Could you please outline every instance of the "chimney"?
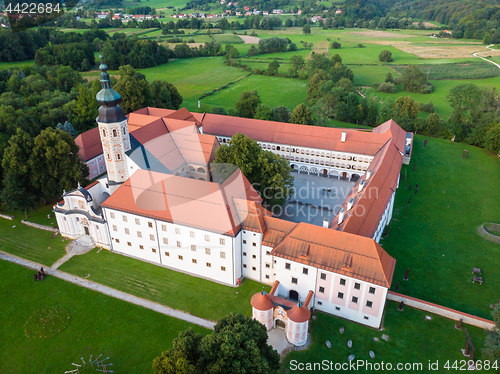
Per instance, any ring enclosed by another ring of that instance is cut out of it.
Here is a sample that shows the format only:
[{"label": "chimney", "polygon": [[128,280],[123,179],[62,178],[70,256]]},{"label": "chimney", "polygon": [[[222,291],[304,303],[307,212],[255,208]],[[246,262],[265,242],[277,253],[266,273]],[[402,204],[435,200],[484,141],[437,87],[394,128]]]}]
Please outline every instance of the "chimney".
[{"label": "chimney", "polygon": [[339,212],[338,222],[338,226],[339,225],[343,222],[345,210],[344,208],[341,208]]},{"label": "chimney", "polygon": [[371,169],[369,169],[366,174],[366,180],[368,180],[371,176]]},{"label": "chimney", "polygon": [[353,203],[353,198],[352,198],[348,200],[347,209],[347,211],[350,211],[352,209]]},{"label": "chimney", "polygon": [[326,218],[324,219],[323,220],[323,226],[324,228],[328,228],[329,224],[329,222]]},{"label": "chimney", "polygon": [[346,139],[346,131],[342,131],[341,142],[344,143],[345,143]]},{"label": "chimney", "polygon": [[358,193],[361,192],[364,186],[365,182],[365,180],[363,179],[358,186]]}]

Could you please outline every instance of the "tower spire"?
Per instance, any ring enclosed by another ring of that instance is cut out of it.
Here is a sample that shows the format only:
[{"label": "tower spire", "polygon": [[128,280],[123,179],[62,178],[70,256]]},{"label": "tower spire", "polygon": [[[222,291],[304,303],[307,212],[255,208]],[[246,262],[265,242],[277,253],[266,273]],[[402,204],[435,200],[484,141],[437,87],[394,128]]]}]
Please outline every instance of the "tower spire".
[{"label": "tower spire", "polygon": [[108,67],[104,63],[104,57],[100,54],[101,63],[99,67],[101,71],[100,80],[102,88],[96,95],[96,99],[100,106],[99,111],[99,115],[96,122],[109,123],[120,122],[126,119],[122,109],[119,105],[122,100],[120,95],[116,91],[111,88],[111,83],[109,74],[107,71]]}]

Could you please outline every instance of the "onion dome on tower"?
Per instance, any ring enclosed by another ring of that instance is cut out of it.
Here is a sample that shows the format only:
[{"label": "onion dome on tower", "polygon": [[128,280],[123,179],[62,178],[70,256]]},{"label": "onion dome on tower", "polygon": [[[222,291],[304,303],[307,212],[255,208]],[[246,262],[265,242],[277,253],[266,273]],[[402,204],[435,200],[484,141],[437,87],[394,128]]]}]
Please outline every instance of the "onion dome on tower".
[{"label": "onion dome on tower", "polygon": [[103,88],[97,93],[96,98],[100,106],[98,112],[97,122],[106,123],[111,123],[120,122],[126,119],[122,109],[119,105],[122,100],[120,95],[116,91],[111,88],[111,84],[107,66],[104,64],[102,55],[100,55],[101,63],[99,68],[101,71],[100,81]]}]

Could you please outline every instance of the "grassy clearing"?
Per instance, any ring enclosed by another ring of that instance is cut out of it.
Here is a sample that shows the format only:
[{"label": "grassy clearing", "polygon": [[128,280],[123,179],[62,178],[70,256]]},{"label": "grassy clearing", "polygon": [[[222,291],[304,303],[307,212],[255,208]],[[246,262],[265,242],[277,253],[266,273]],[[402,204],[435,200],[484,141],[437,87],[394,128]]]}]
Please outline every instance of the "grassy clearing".
[{"label": "grassy clearing", "polygon": [[[389,229],[389,236],[380,242],[386,251],[397,260],[393,281],[393,288],[400,281],[399,292],[485,318],[491,318],[489,305],[499,300],[500,279],[497,275],[500,264],[500,245],[483,239],[477,233],[477,227],[486,222],[500,222],[500,190],[496,187],[500,176],[500,165],[496,156],[479,148],[441,139],[428,139],[427,147],[423,150],[423,137],[417,135],[414,144],[411,166],[403,166],[399,188],[396,194],[393,217]],[[471,267],[480,267],[483,271],[483,284],[473,283]],[[406,268],[410,268],[409,282],[402,281]],[[469,151],[468,160],[461,157],[464,149]],[[405,218],[405,210],[410,196],[411,202],[408,208],[408,218]],[[419,186],[418,195],[414,193],[417,182]],[[411,184],[413,190],[407,190]]]},{"label": "grassy clearing", "polygon": [[244,43],[242,39],[239,36],[231,34],[215,34],[214,36],[213,34],[213,39],[222,43],[238,44],[242,44]]},{"label": "grassy clearing", "polygon": [[[25,218],[24,214],[20,212],[5,212],[3,213],[15,215],[15,219],[11,221],[0,217],[0,250],[41,264],[45,266],[50,266],[66,253],[65,248],[69,241],[65,240],[60,236],[52,237],[53,233],[27,226],[21,223],[21,219]],[[55,218],[50,206],[45,206],[31,213],[28,218],[32,222],[54,226],[57,225]],[[49,213],[51,214],[51,219],[46,218]]]},{"label": "grassy clearing", "polygon": [[28,60],[26,61],[4,62],[0,62],[0,70],[15,68],[21,68],[24,66],[30,66],[35,64],[35,61],[33,60]]},{"label": "grassy clearing", "polygon": [[[439,359],[439,373],[447,372],[442,368],[447,360],[451,361],[465,359],[460,350],[465,347],[465,331],[459,331],[454,328],[455,322],[436,315],[431,315],[433,320],[425,320],[428,313],[407,307],[402,312],[398,311],[398,304],[393,302],[387,302],[382,332],[326,314],[316,313],[317,319],[311,323],[311,336],[312,344],[306,351],[294,351],[286,356],[279,372],[284,373],[293,368],[289,362],[293,360],[303,363],[329,361],[336,363],[346,363],[350,354],[355,354],[355,360],[365,360],[372,364],[384,362],[393,364],[392,370],[396,370],[396,363],[423,363],[423,369],[406,370],[400,371],[405,373],[426,372],[432,372],[428,366],[429,361],[434,362]],[[478,328],[470,326],[465,326],[470,334],[472,342],[476,349],[475,359],[481,359],[480,351],[487,332]],[[377,373],[381,371],[369,370],[363,367],[358,370],[363,373]],[[294,373],[320,372],[319,370],[309,371],[293,370]],[[382,333],[389,336],[389,341],[381,340]],[[369,355],[370,350],[375,353],[375,359],[371,359]],[[333,347],[329,349],[325,343],[328,339]],[[347,344],[348,340],[352,340],[352,348],[348,348]],[[344,327],[344,334],[339,334],[340,327]],[[380,341],[374,341],[373,337],[377,337]]]},{"label": "grassy clearing", "polygon": [[212,90],[247,74],[238,68],[228,67],[223,64],[223,57],[208,57],[204,58],[180,59],[156,67],[138,70],[145,75],[148,81],[159,80],[165,80],[175,85],[184,99],[183,105],[191,110],[197,108],[197,98],[207,91]]},{"label": "grassy clearing", "polygon": [[295,79],[253,75],[239,81],[228,88],[208,97],[202,100],[207,104],[227,108],[234,108],[240,94],[245,91],[256,90],[260,94],[261,102],[273,107],[280,106],[284,106],[292,110],[299,104],[305,102],[307,81]]},{"label": "grassy clearing", "polygon": [[[89,272],[88,279],[128,293],[166,305],[175,309],[181,310],[206,319],[217,320],[232,312],[239,312],[247,315],[251,315],[250,297],[254,294],[262,290],[262,284],[249,280],[244,280],[239,288],[230,287],[147,263],[105,250],[99,252],[95,249],[87,254],[74,257],[60,267],[60,270],[82,277]],[[266,287],[267,291],[271,287]]]},{"label": "grassy clearing", "polygon": [[[91,354],[95,357],[102,354],[101,358],[110,357],[109,362],[113,363],[112,369],[117,373],[152,373],[152,360],[171,347],[171,342],[179,332],[190,327],[201,333],[209,333],[206,329],[101,294],[66,282],[50,276],[39,282],[33,282],[33,271],[5,261],[0,261],[2,307],[0,317],[0,365],[2,374],[31,373],[48,374],[61,373],[74,368],[71,363],[81,363],[81,356],[87,363]],[[46,338],[28,338],[25,334],[25,327],[32,328],[27,323],[32,315],[39,315],[41,311],[56,308],[69,313],[69,324],[54,335]]]},{"label": "grassy clearing", "polygon": [[[456,79],[460,80],[467,79],[481,79],[498,76],[500,75],[500,69],[494,65],[485,61],[479,60],[467,63],[455,63],[436,65],[419,65],[420,70],[428,74],[428,79],[433,80]],[[401,73],[407,66],[394,66],[395,69]]]}]

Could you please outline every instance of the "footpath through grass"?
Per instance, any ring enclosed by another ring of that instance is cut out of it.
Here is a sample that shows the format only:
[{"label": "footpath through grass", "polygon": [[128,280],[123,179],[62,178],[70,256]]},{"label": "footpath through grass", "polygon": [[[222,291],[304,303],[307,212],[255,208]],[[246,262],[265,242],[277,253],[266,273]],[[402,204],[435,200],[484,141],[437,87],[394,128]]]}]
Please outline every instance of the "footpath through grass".
[{"label": "footpath through grass", "polygon": [[[215,321],[232,312],[237,312],[250,316],[251,312],[250,300],[252,295],[262,290],[262,284],[246,279],[242,283],[240,287],[231,287],[171,270],[155,265],[104,250],[95,249],[87,254],[73,257],[58,269],[82,277],[90,273],[89,280],[183,311],[204,318]],[[266,286],[266,291],[270,291],[270,287]]]},{"label": "footpath through grass", "polygon": [[[54,233],[30,227],[21,223],[25,216],[23,212],[1,212],[7,214],[13,215],[16,217],[11,221],[0,217],[0,250],[50,267],[58,259],[66,254],[65,248],[69,241],[60,236],[52,237]],[[39,208],[29,214],[28,220],[37,223],[56,227],[57,223],[52,212],[52,206],[48,205]],[[51,219],[47,218],[47,214],[51,214]]]},{"label": "footpath through grass", "polygon": [[[96,357],[102,353],[101,359],[108,357],[113,366],[107,369],[113,369],[115,373],[152,373],[152,360],[171,347],[171,342],[181,331],[191,327],[197,332],[208,333],[207,329],[109,297],[50,276],[42,281],[34,282],[33,271],[5,261],[0,261],[0,273],[2,277],[0,292],[2,306],[0,310],[0,371],[4,374],[31,373],[44,374],[63,373],[74,368],[71,363],[82,364],[81,357],[87,362],[90,356]],[[48,338],[28,338],[25,334],[25,325],[31,316],[53,307],[69,312],[70,319],[66,329]]]},{"label": "footpath through grass", "polygon": [[[407,307],[402,312],[398,311],[398,304],[393,302],[387,302],[382,331],[367,327],[326,314],[316,313],[317,319],[311,322],[311,336],[312,344],[306,351],[294,351],[286,356],[279,372],[285,374],[287,369],[294,373],[317,373],[321,370],[292,370],[297,363],[313,363],[327,360],[333,363],[347,363],[349,355],[353,354],[355,360],[362,360],[372,364],[383,362],[393,364],[392,370],[396,370],[396,363],[423,364],[422,369],[418,370],[416,366],[409,370],[397,371],[403,373],[428,373],[432,372],[441,373],[449,372],[442,367],[450,359],[450,367],[455,360],[465,360],[460,350],[465,347],[466,332],[454,329],[455,322],[442,317]],[[476,349],[475,360],[481,359],[481,350],[487,331],[475,327],[463,325],[468,330],[473,344]],[[439,360],[439,371],[429,370],[429,359],[432,364]],[[368,370],[363,366],[357,372],[366,373],[379,373],[383,370]],[[332,348],[326,347],[326,339],[331,342]],[[370,350],[375,353],[375,358],[371,359],[369,354]],[[389,337],[388,342],[382,339],[383,333]],[[333,370],[327,372],[353,372],[351,371]],[[352,348],[348,348],[348,340],[352,340]],[[340,335],[340,327],[344,327],[344,333]],[[432,316],[431,320],[426,320],[426,315]],[[380,340],[374,342],[374,336]]]},{"label": "footpath through grass", "polygon": [[[497,185],[500,178],[500,162],[496,155],[479,148],[446,140],[428,138],[427,147],[423,149],[424,136],[416,136],[410,166],[403,166],[399,189],[397,190],[393,216],[386,239],[381,240],[381,244],[386,251],[397,260],[392,286],[393,290],[400,281],[399,292],[428,301],[485,318],[491,319],[489,305],[500,300],[500,278],[497,273],[500,266],[500,245],[483,239],[477,232],[478,226],[486,222],[500,223],[500,190]],[[472,267],[482,268],[483,284],[472,283]],[[402,281],[407,268],[410,268],[409,281]],[[463,149],[468,150],[468,158],[462,158]],[[407,219],[404,213],[411,197]],[[414,193],[418,183],[418,194]]]}]

